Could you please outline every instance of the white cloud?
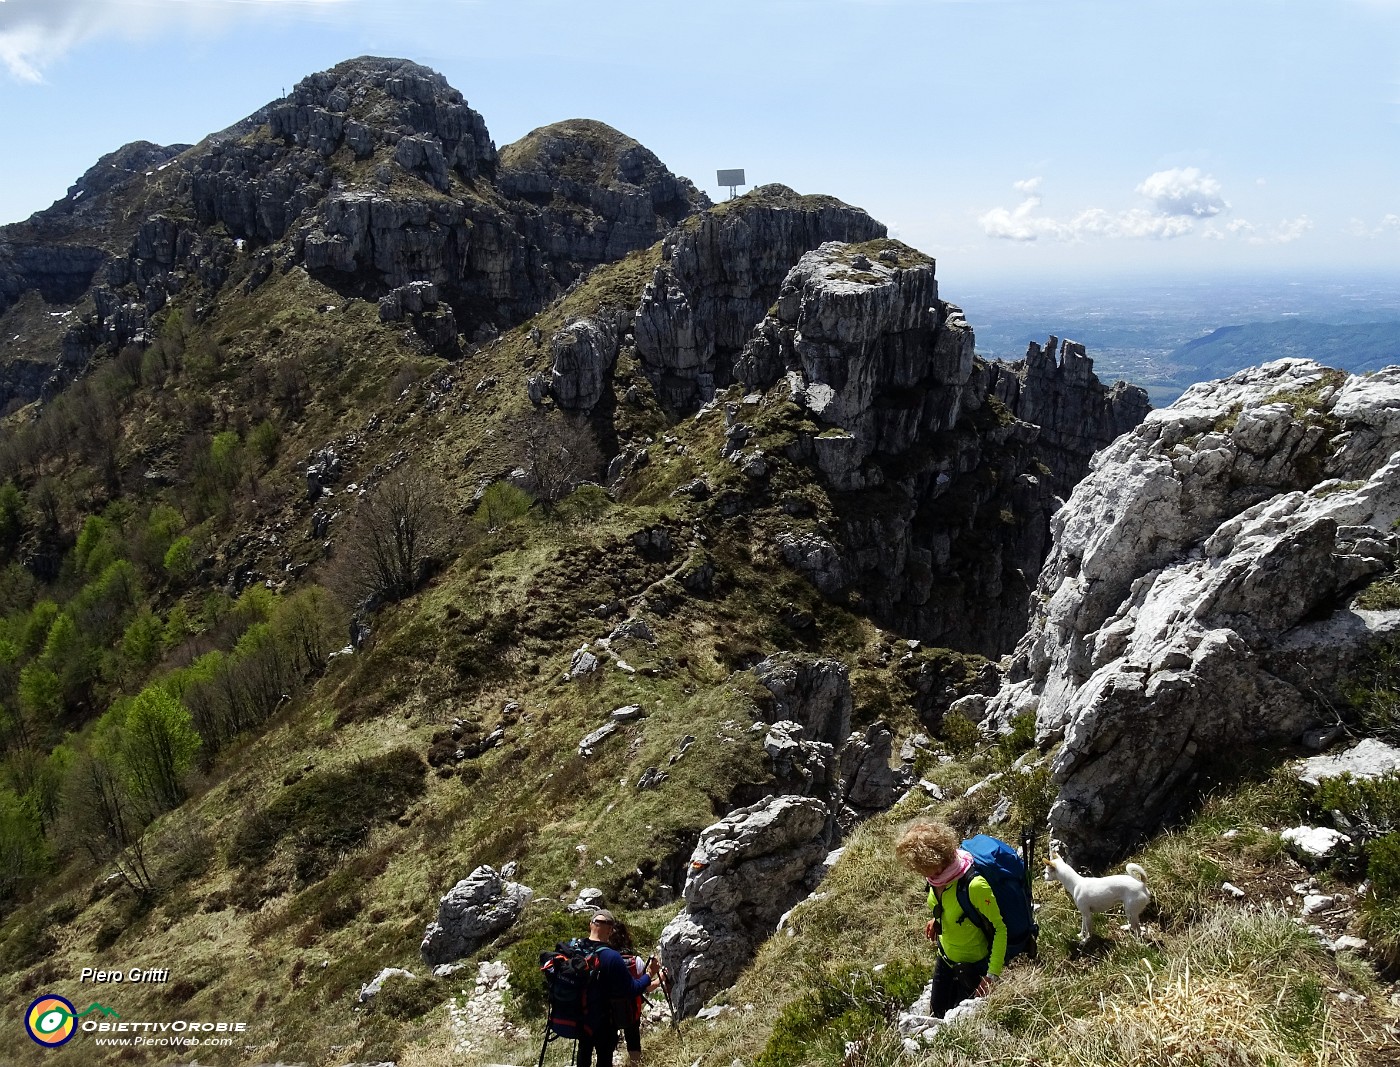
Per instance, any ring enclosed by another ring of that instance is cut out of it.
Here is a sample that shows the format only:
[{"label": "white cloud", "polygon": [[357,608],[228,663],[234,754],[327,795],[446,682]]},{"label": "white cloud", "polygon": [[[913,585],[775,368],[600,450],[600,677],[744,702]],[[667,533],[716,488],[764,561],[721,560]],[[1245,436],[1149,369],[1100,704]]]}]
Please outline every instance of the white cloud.
[{"label": "white cloud", "polygon": [[1042,176],[1036,176],[1030,178],[1017,181],[1013,183],[1013,189],[1028,196],[1036,193],[1042,183]]},{"label": "white cloud", "polygon": [[1308,215],[1304,214],[1292,219],[1284,219],[1275,224],[1267,225],[1258,225],[1242,219],[1232,220],[1227,227],[1230,233],[1242,235],[1251,245],[1279,245],[1292,243],[1298,240],[1307,232],[1314,229],[1314,224]]},{"label": "white cloud", "polygon": [[1057,224],[1052,220],[1033,217],[1033,211],[1041,204],[1040,197],[1029,197],[1021,202],[1014,210],[1001,207],[993,208],[979,217],[979,222],[987,236],[1021,242],[1032,241],[1043,235],[1051,235]]},{"label": "white cloud", "polygon": [[1354,216],[1347,227],[1347,232],[1352,236],[1364,238],[1375,238],[1396,231],[1400,231],[1400,215],[1389,213],[1384,216],[1374,225]]},{"label": "white cloud", "polygon": [[256,9],[263,12],[324,8],[351,0],[7,0],[0,0],[0,60],[14,79],[27,82],[42,82],[44,69],[82,42],[104,35],[138,37],[173,24],[188,26],[204,26],[242,17]]},{"label": "white cloud", "polygon": [[1027,242],[1044,238],[1070,242],[1083,241],[1093,238],[1116,239],[1171,239],[1189,234],[1194,228],[1194,219],[1137,208],[1116,212],[1100,208],[1088,208],[1066,221],[1036,213],[1042,202],[1039,196],[1027,196],[1015,208],[995,207],[979,216],[978,221],[987,236],[999,239]]},{"label": "white cloud", "polygon": [[1314,228],[1314,222],[1306,215],[1301,215],[1293,219],[1281,221],[1274,229],[1271,234],[1273,242],[1281,244],[1290,243],[1299,239],[1307,232]]},{"label": "white cloud", "polygon": [[1221,196],[1220,183],[1193,166],[1156,172],[1143,181],[1135,190],[1155,202],[1159,212],[1166,215],[1202,218],[1215,216],[1228,209],[1229,205]]}]

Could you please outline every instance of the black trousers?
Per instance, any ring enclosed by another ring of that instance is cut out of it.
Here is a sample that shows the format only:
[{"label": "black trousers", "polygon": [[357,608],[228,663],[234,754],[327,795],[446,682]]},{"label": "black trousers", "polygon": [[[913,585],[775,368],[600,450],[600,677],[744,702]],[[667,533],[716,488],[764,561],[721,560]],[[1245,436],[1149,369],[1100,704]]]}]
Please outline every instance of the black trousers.
[{"label": "black trousers", "polygon": [[577,1053],[577,1067],[589,1067],[596,1054],[596,1067],[613,1067],[613,1055],[617,1045],[619,1035],[617,1029],[607,1028],[600,1028],[591,1034],[581,1034],[578,1040]]},{"label": "black trousers", "polygon": [[942,1019],[949,1010],[973,995],[982,978],[987,974],[989,959],[968,963],[953,963],[940,955],[937,960],[934,973],[930,1015]]}]

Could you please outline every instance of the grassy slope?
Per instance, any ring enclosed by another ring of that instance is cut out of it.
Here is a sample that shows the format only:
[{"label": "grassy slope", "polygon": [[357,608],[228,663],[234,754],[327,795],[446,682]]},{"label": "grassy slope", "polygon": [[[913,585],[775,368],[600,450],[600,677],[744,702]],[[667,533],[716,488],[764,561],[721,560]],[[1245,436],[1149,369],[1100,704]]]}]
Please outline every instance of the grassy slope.
[{"label": "grassy slope", "polygon": [[[932,951],[922,939],[923,891],[893,860],[893,843],[902,823],[918,814],[968,819],[965,803],[914,796],[859,829],[818,895],[795,910],[787,936],[776,936],[725,1000],[735,1011],[712,1022],[694,1020],[647,1035],[648,1061],[667,1065],[720,1064],[926,1065],[1029,1064],[1082,1067],[1101,1064],[1380,1064],[1392,1062],[1397,1011],[1368,965],[1354,954],[1333,958],[1293,919],[1299,903],[1291,887],[1309,876],[1282,848],[1275,832],[1308,808],[1302,788],[1281,772],[1222,790],[1189,825],[1162,836],[1132,858],[1145,867],[1156,898],[1141,943],[1102,916],[1088,945],[1078,944],[1079,915],[1056,882],[1034,885],[1042,929],[1039,960],[1014,964],[979,1018],[948,1029],[934,1044],[914,1055],[904,1051],[890,1020],[932,965]],[[528,1039],[494,1045],[474,1059],[446,1054],[439,1032],[414,1045],[400,1060],[407,1067],[463,1063],[526,1062],[532,1053]],[[981,755],[937,769],[929,776],[948,786],[966,783],[973,768],[989,770],[994,762]],[[1237,904],[1219,888],[1228,880],[1249,894]],[[1322,888],[1337,884],[1324,872]]]},{"label": "grassy slope", "polygon": [[[615,900],[640,902],[657,892],[658,875],[645,861],[685,855],[696,832],[727,808],[735,789],[765,777],[753,735],[754,685],[733,667],[781,647],[811,647],[855,661],[879,636],[869,624],[825,603],[766,549],[781,497],[758,501],[755,512],[722,527],[701,505],[669,495],[673,487],[708,469],[717,488],[743,482],[718,456],[724,425],[719,412],[681,424],[632,483],[630,497],[603,513],[531,515],[501,531],[483,533],[467,521],[469,491],[513,464],[508,427],[528,410],[523,378],[546,364],[531,329],[548,336],[568,316],[635,299],[655,263],[655,249],[600,271],[562,303],[455,366],[423,357],[363,301],[343,301],[298,270],[279,275],[190,332],[186,351],[216,343],[219,351],[154,397],[137,394],[127,415],[122,457],[178,457],[179,433],[161,413],[171,395],[198,388],[218,426],[246,419],[247,384],[259,368],[294,359],[308,372],[313,398],[283,429],[279,459],[260,479],[256,502],[239,498],[215,557],[227,566],[240,557],[237,530],[274,527],[284,531],[274,555],[248,560],[270,570],[282,555],[314,563],[321,549],[309,536],[310,503],[297,472],[310,450],[334,441],[349,461],[342,484],[361,480],[402,450],[444,474],[455,492],[461,537],[457,559],[417,598],[379,613],[371,649],[332,668],[308,699],[223,756],[197,795],[147,833],[161,894],[146,910],[77,862],[51,892],[9,917],[2,948],[9,972],[0,987],[12,1001],[53,985],[66,989],[83,966],[166,966],[173,972],[170,986],[120,987],[113,1003],[127,1017],[180,1011],[248,1019],[258,1054],[332,1062],[355,1054],[388,1056],[418,1025],[411,1019],[353,1011],[355,993],[382,965],[418,965],[416,948],[441,894],[480,862],[521,861],[520,877],[543,896],[570,895],[572,883],[602,885]],[[333,857],[328,880],[308,879],[286,839],[265,863],[249,863],[239,850],[248,826],[306,777],[342,775],[402,747],[426,755],[436,734],[460,717],[473,737],[505,725],[507,741],[454,774],[428,773],[420,800],[387,806],[360,843]],[[600,603],[646,595],[657,643],[618,644],[637,674],[610,669],[567,686],[557,681],[575,649],[612,628],[593,614]],[[607,741],[588,762],[575,754],[576,741],[616,706],[640,702],[648,716]],[[676,543],[670,559],[649,558],[632,546],[632,533],[660,524]],[[718,569],[712,594],[691,595],[674,576],[703,561]],[[888,699],[908,694],[893,675],[868,666],[858,681]],[[654,407],[619,412],[623,432],[660,426]],[[663,789],[638,795],[632,783],[651,765],[671,774]],[[781,437],[799,413],[785,405],[765,415],[764,432]],[[778,620],[789,605],[815,622],[796,635]],[[784,468],[775,479],[782,493],[802,490],[804,472]],[[678,763],[668,763],[686,734],[698,738]],[[6,1050],[23,1062],[41,1052],[22,1046]],[[436,1004],[461,985],[433,989]],[[510,700],[524,710],[503,720]],[[643,380],[625,363],[619,376]]]},{"label": "grassy slope", "polygon": [[[285,428],[277,461],[263,476],[256,504],[241,502],[229,528],[282,526],[280,554],[319,561],[306,498],[299,470],[308,451],[335,440],[349,460],[344,485],[408,450],[449,480],[462,535],[454,562],[418,597],[379,613],[372,647],[334,665],[308,698],[227,753],[194,798],[150,831],[161,895],[146,911],[80,863],[68,867],[49,891],[5,920],[0,993],[16,1004],[50,987],[76,997],[81,966],[169,966],[170,984],[101,989],[125,1016],[247,1019],[249,1049],[206,1050],[201,1062],[472,1062],[448,1052],[448,1000],[471,987],[471,970],[363,1010],[354,994],[383,965],[423,970],[416,948],[441,894],[479,863],[515,860],[538,899],[501,943],[486,948],[529,974],[531,945],[569,928],[552,901],[597,884],[651,937],[676,906],[644,910],[660,876],[644,863],[684,848],[744,784],[763,779],[761,753],[749,728],[759,694],[740,666],[775,648],[817,649],[852,664],[859,722],[885,714],[903,735],[916,728],[903,682],[884,662],[888,639],[864,620],[824,601],[773,557],[770,538],[796,495],[815,507],[812,524],[831,516],[829,502],[775,449],[802,421],[798,410],[775,401],[753,413],[776,471],[732,521],[670,491],[703,471],[716,489],[751,489],[719,455],[724,423],[718,411],[678,425],[650,446],[651,461],[603,514],[564,507],[488,534],[469,523],[469,492],[513,464],[509,427],[527,411],[524,378],[548,363],[530,330],[549,336],[567,317],[634,300],[655,263],[655,249],[595,273],[564,301],[453,366],[421,355],[405,332],[379,324],[371,304],[343,300],[297,270],[274,277],[245,302],[230,302],[199,330],[224,353],[199,379],[218,425],[240,420],[254,368],[294,359],[306,367],[314,396]],[[1012,1045],[1031,1041],[1042,1063],[1089,1062],[1118,1015],[1156,1011],[1139,959],[1175,979],[1183,951],[1238,1002],[1303,1004],[1281,1031],[1299,1063],[1345,1020],[1374,1032],[1384,1014],[1374,1001],[1344,1009],[1293,989],[1368,988],[1361,968],[1336,969],[1280,923],[1238,924],[1192,902],[1215,899],[1220,879],[1273,885],[1296,877],[1269,835],[1254,829],[1223,845],[1218,824],[1248,796],[1140,856],[1163,897],[1159,946],[1072,948],[1076,920],[1061,893],[1040,887],[1048,933],[1042,966],[1021,969],[995,1000],[996,1032],[984,1049],[1013,1063]],[[830,895],[799,910],[792,937],[770,945],[730,998],[753,1011],[648,1039],[661,1062],[748,1063],[766,1047],[778,1014],[816,986],[840,989],[848,974],[894,959],[927,964],[918,891],[889,862],[889,843],[908,806],[863,827],[825,891]],[[423,756],[456,718],[473,738],[504,726],[506,742],[449,774],[424,772],[416,799],[370,804],[364,839],[329,855],[329,878],[297,869],[309,847],[283,840],[261,864],[239,853],[240,831],[307,783],[369,784],[363,764],[405,748]],[[596,606],[620,598],[636,609],[642,596],[657,642],[618,645],[636,675],[612,669],[567,685],[558,680],[576,647],[609,631]],[[132,455],[176,449],[158,398],[140,397],[129,414],[123,445]],[[574,746],[615,707],[634,702],[647,711],[583,761]],[[638,437],[664,428],[653,404],[617,409],[619,431]],[[670,559],[650,558],[632,547],[631,533],[660,524],[677,545]],[[930,771],[953,794],[993,766],[986,758]],[[718,572],[712,593],[689,593],[673,576],[704,557]],[[940,809],[971,831],[986,814],[983,801],[952,800]],[[38,1063],[47,1055],[15,1032],[3,1039],[6,1062]],[[1213,1034],[1231,1035],[1236,1017],[1177,1009]],[[1226,931],[1238,950],[1230,962],[1200,946],[1211,930]],[[672,775],[660,790],[638,795],[633,784],[652,765]],[[1065,1016],[1086,1016],[1085,1033],[1062,1052]],[[887,1031],[880,1030],[866,1062],[893,1062]],[[625,358],[618,369],[618,393],[643,379]],[[816,623],[793,632],[781,620],[788,606]],[[943,1061],[971,1062],[973,1038],[964,1039]],[[820,1040],[800,1054],[813,1062],[835,1062]],[[698,739],[677,764],[668,763],[686,734]],[[122,1062],[173,1062],[152,1052]]]}]

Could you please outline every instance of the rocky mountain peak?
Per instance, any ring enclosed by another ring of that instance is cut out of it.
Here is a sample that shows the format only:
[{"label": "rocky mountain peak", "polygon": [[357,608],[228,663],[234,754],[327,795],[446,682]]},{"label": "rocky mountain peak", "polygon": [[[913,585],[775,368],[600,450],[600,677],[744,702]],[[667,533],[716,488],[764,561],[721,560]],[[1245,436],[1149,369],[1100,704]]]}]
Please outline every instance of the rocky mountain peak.
[{"label": "rocky mountain peak", "polygon": [[659,180],[675,179],[659,158],[634,139],[606,124],[595,120],[569,119],[536,129],[500,151],[502,168],[519,173],[535,172],[555,181],[575,182],[604,187],[629,186],[650,186]]},{"label": "rocky mountain peak", "polygon": [[[441,74],[401,58],[359,57],[301,80],[291,92],[191,149],[136,143],[102,158],[53,209],[0,231],[0,316],[35,292],[44,304],[83,305],[78,319],[55,318],[34,303],[8,336],[44,337],[49,351],[63,353],[53,389],[101,348],[146,341],[150,318],[195,281],[210,299],[236,273],[248,294],[277,271],[300,266],[344,295],[379,302],[385,322],[406,322],[428,350],[451,356],[532,314],[592,268],[658,242],[675,224],[710,205],[708,199],[634,140],[601,123],[575,120],[540,129],[515,146],[504,175],[484,121]],[[0,383],[0,403],[29,400],[54,369],[50,355],[9,388]]]},{"label": "rocky mountain peak", "polygon": [[357,160],[371,157],[380,147],[392,147],[394,160],[406,169],[421,174],[445,191],[449,169],[465,180],[494,172],[497,156],[483,119],[440,74],[407,60],[360,57],[303,79],[286,99],[273,103],[264,111],[272,134],[328,157],[343,146],[349,147]]},{"label": "rocky mountain peak", "polygon": [[65,197],[55,203],[52,210],[71,212],[80,207],[85,198],[90,204],[93,199],[124,183],[164,165],[192,146],[181,144],[162,146],[144,140],[130,143],[103,156],[70,187]]}]

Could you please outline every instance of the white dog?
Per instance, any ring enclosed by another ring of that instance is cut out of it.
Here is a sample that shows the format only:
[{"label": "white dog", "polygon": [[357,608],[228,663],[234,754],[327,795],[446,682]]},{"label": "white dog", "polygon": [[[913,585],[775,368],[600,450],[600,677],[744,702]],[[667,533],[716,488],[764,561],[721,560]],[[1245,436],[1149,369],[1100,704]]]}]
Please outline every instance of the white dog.
[{"label": "white dog", "polygon": [[1054,852],[1044,861],[1047,880],[1054,878],[1062,884],[1081,914],[1081,941],[1087,941],[1092,934],[1093,913],[1109,910],[1115,903],[1122,903],[1130,928],[1135,936],[1141,936],[1140,917],[1152,897],[1146,885],[1146,872],[1138,865],[1130,862],[1126,866],[1127,874],[1102,877],[1081,876]]}]

